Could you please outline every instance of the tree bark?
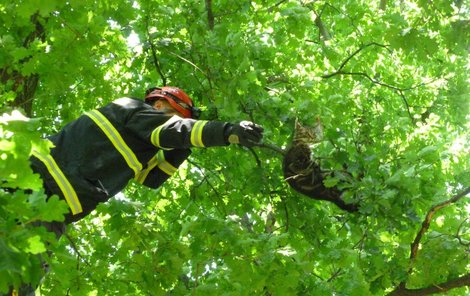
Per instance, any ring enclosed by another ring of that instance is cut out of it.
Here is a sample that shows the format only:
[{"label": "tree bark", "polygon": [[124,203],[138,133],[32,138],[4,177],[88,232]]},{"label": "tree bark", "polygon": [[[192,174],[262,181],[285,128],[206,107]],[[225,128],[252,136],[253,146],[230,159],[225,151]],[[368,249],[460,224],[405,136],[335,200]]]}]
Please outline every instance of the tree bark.
[{"label": "tree bark", "polygon": [[[454,288],[470,286],[470,273],[465,275],[448,281],[443,283],[433,285],[428,287],[415,289],[410,289],[406,288],[406,280],[402,281],[395,290],[388,294],[388,296],[402,296],[415,295],[422,296],[437,293],[442,293]],[[413,271],[413,263],[416,259],[418,255],[419,246],[424,235],[428,230],[435,213],[441,209],[454,203],[467,196],[470,192],[470,187],[468,187],[451,198],[433,206],[427,213],[422,225],[410,247],[410,266],[407,272],[409,276]]]},{"label": "tree bark", "polygon": [[379,9],[383,11],[386,9],[387,4],[387,0],[380,0],[380,4]]},{"label": "tree bark", "polygon": [[214,29],[214,17],[212,9],[212,0],[205,0],[207,14],[208,22],[208,26],[211,31]]},{"label": "tree bark", "polygon": [[316,14],[315,23],[315,25],[319,28],[320,34],[321,37],[326,41],[331,39],[331,37],[326,27],[321,19],[321,15]]},{"label": "tree bark", "polygon": [[433,285],[425,288],[415,289],[407,289],[404,284],[401,285],[388,295],[391,296],[424,296],[433,294],[438,293],[443,293],[455,288],[470,286],[470,273],[460,277],[441,284]]},{"label": "tree bark", "polygon": [[[6,67],[0,70],[1,73],[0,78],[1,83],[6,84],[12,82],[11,90],[16,93],[16,98],[9,104],[15,108],[23,108],[28,117],[32,117],[32,106],[35,92],[39,82],[39,74],[32,74],[28,76],[23,76],[19,71],[11,69],[8,65]],[[39,14],[37,13],[30,17],[36,29],[27,35],[23,42],[23,47],[28,48],[32,42],[38,39],[45,41],[45,30],[39,19]],[[31,57],[27,57],[18,62],[21,65],[25,63],[32,58]]]}]

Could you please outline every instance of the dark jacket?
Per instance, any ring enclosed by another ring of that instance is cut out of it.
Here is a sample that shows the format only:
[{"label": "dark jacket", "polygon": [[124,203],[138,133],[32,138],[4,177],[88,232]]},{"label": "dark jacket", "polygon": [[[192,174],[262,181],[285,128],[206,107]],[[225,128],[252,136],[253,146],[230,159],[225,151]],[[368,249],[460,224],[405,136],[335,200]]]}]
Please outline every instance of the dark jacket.
[{"label": "dark jacket", "polygon": [[34,151],[31,159],[33,169],[41,175],[48,190],[66,200],[71,210],[70,214],[65,217],[67,223],[79,220],[95,209],[98,203],[106,201],[126,187],[130,179],[152,188],[157,188],[174,173],[181,164],[191,154],[190,147],[224,146],[228,144],[224,133],[229,124],[224,122],[195,120],[166,115],[140,100],[128,98],[121,98],[101,108],[86,113],[66,126],[57,134],[48,138],[54,145],[49,156]]}]

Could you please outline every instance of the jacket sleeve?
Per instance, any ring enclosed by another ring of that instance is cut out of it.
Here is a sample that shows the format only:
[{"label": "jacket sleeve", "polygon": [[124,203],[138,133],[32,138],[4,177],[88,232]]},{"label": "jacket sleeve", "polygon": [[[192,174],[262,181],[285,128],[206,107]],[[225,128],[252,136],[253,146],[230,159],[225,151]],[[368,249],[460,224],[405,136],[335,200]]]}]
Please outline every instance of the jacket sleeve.
[{"label": "jacket sleeve", "polygon": [[173,150],[159,150],[157,154],[148,162],[147,167],[140,172],[135,178],[137,182],[151,188],[157,188],[160,186],[177,171],[178,167],[188,158],[192,151],[188,149],[175,149]]},{"label": "jacket sleeve", "polygon": [[228,142],[225,138],[224,131],[230,124],[226,122],[197,120],[184,118],[175,115],[169,116],[155,110],[146,109],[137,112],[132,115],[128,121],[127,125],[135,134],[159,148],[166,149],[185,149],[193,147],[227,146]]}]

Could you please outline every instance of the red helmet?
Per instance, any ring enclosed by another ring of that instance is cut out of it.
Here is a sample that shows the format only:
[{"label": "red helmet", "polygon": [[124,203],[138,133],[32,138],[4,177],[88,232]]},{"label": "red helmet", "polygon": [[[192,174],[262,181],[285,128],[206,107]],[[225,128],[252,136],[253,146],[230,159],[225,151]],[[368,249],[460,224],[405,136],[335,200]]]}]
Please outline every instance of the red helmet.
[{"label": "red helmet", "polygon": [[191,99],[184,91],[176,87],[165,86],[163,87],[155,87],[150,89],[146,91],[145,102],[150,103],[156,100],[160,99],[164,99],[175,109],[179,112],[186,118],[198,118],[200,113],[199,109],[195,108]]}]

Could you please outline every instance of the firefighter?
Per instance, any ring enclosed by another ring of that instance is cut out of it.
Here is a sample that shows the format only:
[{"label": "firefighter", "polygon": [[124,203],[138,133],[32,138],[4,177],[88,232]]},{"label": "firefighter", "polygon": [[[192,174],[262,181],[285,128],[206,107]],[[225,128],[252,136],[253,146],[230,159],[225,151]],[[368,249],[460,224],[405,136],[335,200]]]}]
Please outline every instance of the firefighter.
[{"label": "firefighter", "polygon": [[[59,133],[48,138],[54,145],[49,154],[43,154],[34,150],[31,159],[32,170],[41,175],[47,196],[55,194],[66,200],[71,212],[65,216],[65,222],[43,222],[37,223],[60,237],[65,230],[65,224],[77,221],[91,212],[100,203],[104,202],[124,189],[130,179],[152,188],[157,188],[165,182],[189,156],[193,147],[202,147],[225,146],[231,144],[238,144],[249,147],[261,141],[263,128],[256,124],[246,121],[238,123],[198,120],[200,112],[186,93],[178,87],[154,87],[146,91],[145,100],[130,98],[120,98],[101,108],[87,112],[77,119],[64,127]],[[35,295],[32,285],[22,285],[17,292],[12,287],[7,295]]]},{"label": "firefighter", "polygon": [[[164,86],[152,88],[146,91],[145,100],[130,98],[120,98],[101,108],[87,112],[77,119],[67,125],[57,134],[48,138],[54,145],[49,154],[45,155],[34,151],[31,160],[33,170],[41,175],[47,195],[55,194],[66,200],[71,212],[65,216],[65,224],[77,221],[91,212],[100,203],[104,202],[124,189],[130,179],[152,188],[157,188],[165,182],[189,156],[193,147],[202,147],[225,146],[231,144],[238,144],[249,147],[259,142],[262,137],[263,129],[259,125],[246,121],[235,123],[199,120],[199,110],[194,105],[190,97],[180,88]],[[60,224],[50,225],[50,229],[59,235],[63,230]]]}]

